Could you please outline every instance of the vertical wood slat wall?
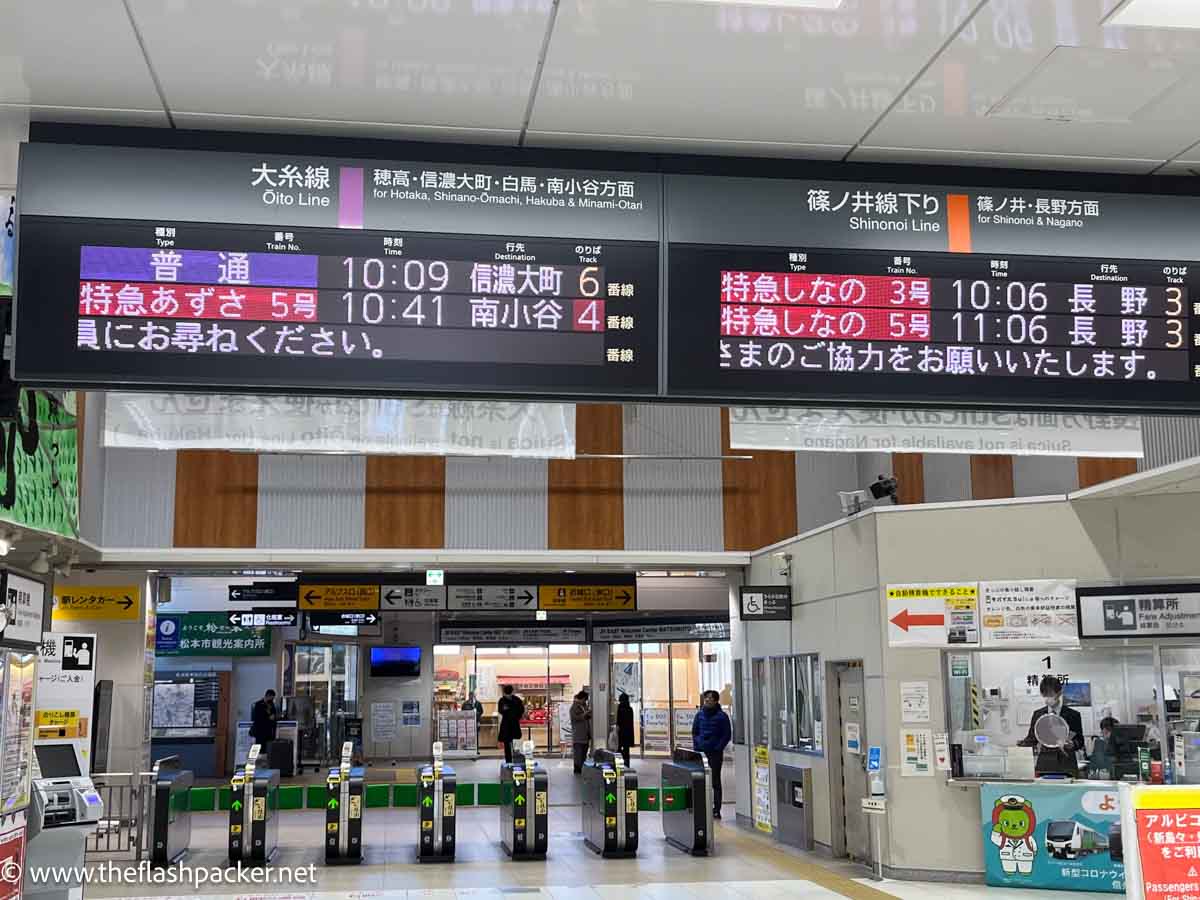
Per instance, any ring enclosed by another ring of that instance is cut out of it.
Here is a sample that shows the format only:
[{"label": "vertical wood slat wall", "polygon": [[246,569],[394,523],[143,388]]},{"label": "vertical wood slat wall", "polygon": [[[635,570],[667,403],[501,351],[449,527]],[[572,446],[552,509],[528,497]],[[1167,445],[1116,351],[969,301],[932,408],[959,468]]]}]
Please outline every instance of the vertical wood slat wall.
[{"label": "vertical wood slat wall", "polygon": [[[179,547],[252,547],[256,546],[259,479],[258,454],[193,450],[177,452],[173,544]],[[437,549],[445,546],[446,464],[443,457],[381,456],[366,460],[364,511],[364,543],[367,548]],[[622,460],[552,460],[548,467],[548,549],[620,550],[625,548],[624,471]],[[722,460],[722,526],[724,550],[754,550],[794,535],[797,531],[797,491],[795,457],[791,452],[770,451],[750,453],[750,460]],[[577,445],[580,453],[622,453],[623,447],[622,407],[614,404],[580,404],[577,408]],[[1012,457],[981,455],[971,457],[971,498],[998,499],[1014,496]],[[899,481],[899,500],[903,503],[925,502],[924,457],[918,453],[892,453],[892,469]],[[1078,459],[1079,487],[1087,487],[1137,472],[1135,459]],[[721,410],[721,448],[730,456],[728,410]]]},{"label": "vertical wood slat wall", "polygon": [[[592,549],[601,550],[624,550],[624,467],[621,459],[590,459],[556,460],[548,462],[548,548],[566,550]],[[618,404],[579,404],[576,408],[576,448],[578,454],[619,454],[623,452],[622,407]]]},{"label": "vertical wood slat wall", "polygon": [[722,489],[724,536],[724,550],[756,550],[792,536],[797,532],[797,499],[795,457],[792,451],[731,451],[729,411],[723,407],[721,411],[722,455],[750,455],[750,460],[722,460]]}]

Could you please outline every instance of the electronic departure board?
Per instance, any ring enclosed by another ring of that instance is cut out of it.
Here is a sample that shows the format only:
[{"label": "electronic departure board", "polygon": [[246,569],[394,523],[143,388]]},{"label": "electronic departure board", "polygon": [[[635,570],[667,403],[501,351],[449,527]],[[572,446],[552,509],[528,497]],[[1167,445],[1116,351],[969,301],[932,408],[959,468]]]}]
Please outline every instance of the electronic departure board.
[{"label": "electronic departure board", "polygon": [[874,397],[920,402],[935,398],[965,402],[1003,398],[1044,403],[1170,401],[1193,402],[1200,387],[1200,351],[1196,347],[1200,289],[1186,267],[1142,261],[959,256],[954,254],[769,250],[740,248],[673,247],[671,254],[671,389],[680,391],[756,397]]},{"label": "electronic departure board", "polygon": [[[1006,190],[980,191],[878,184],[782,182],[769,189],[761,179],[713,183],[703,195],[693,177],[668,192],[681,199],[669,210],[668,291],[668,391],[672,396],[768,402],[925,404],[1043,408],[1171,409],[1200,408],[1200,266],[1188,262],[1200,244],[1190,239],[1200,207],[1194,198]],[[741,215],[718,217],[737,197]]]},{"label": "electronic departure board", "polygon": [[[21,208],[16,371],[28,383],[328,392],[620,397],[656,394],[659,380],[658,242],[609,238],[637,231],[637,220],[647,214],[657,234],[657,211],[645,212],[636,178],[581,178],[569,173],[515,174],[473,167],[290,162],[214,154],[157,152],[148,157],[148,175],[155,193],[136,196],[121,211],[154,215],[135,219],[47,215],[67,189],[55,184]],[[203,196],[202,182],[186,204],[172,195],[171,171],[194,170],[200,182],[213,164],[217,202]],[[461,224],[481,232],[434,230]],[[217,213],[239,221],[198,221]]]}]

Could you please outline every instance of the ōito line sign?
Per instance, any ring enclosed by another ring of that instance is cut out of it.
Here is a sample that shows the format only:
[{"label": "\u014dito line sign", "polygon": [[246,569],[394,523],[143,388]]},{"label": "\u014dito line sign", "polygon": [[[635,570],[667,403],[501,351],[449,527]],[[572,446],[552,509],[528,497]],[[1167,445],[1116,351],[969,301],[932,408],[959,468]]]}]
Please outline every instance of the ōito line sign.
[{"label": "\u014dito line sign", "polygon": [[887,585],[886,590],[888,622],[887,626],[889,646],[939,646],[973,644],[979,644],[978,583],[918,583]]},{"label": "\u014dito line sign", "polygon": [[632,583],[621,585],[540,585],[538,593],[538,608],[544,610],[600,611],[615,610],[631,610],[636,609],[637,584]]}]

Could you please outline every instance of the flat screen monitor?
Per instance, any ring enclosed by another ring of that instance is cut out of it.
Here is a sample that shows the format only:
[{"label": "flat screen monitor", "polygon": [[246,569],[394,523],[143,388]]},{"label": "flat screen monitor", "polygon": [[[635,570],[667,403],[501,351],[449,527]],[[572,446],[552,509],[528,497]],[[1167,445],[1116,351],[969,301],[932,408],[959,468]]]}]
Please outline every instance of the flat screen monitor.
[{"label": "flat screen monitor", "polygon": [[42,777],[55,779],[79,777],[81,773],[74,745],[67,743],[59,744],[43,744],[35,745],[35,751]]},{"label": "flat screen monitor", "polygon": [[370,648],[369,671],[371,677],[391,678],[396,677],[419,677],[421,669],[421,648],[417,646],[378,646]]}]

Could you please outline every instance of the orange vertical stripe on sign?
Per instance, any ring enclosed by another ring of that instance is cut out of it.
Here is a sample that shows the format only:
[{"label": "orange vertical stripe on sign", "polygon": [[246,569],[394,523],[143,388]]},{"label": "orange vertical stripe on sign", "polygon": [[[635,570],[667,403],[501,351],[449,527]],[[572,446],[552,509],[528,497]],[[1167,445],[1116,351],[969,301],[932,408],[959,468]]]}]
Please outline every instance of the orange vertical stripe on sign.
[{"label": "orange vertical stripe on sign", "polygon": [[947,200],[948,248],[950,252],[967,253],[972,252],[969,195],[957,194],[948,194]]}]

